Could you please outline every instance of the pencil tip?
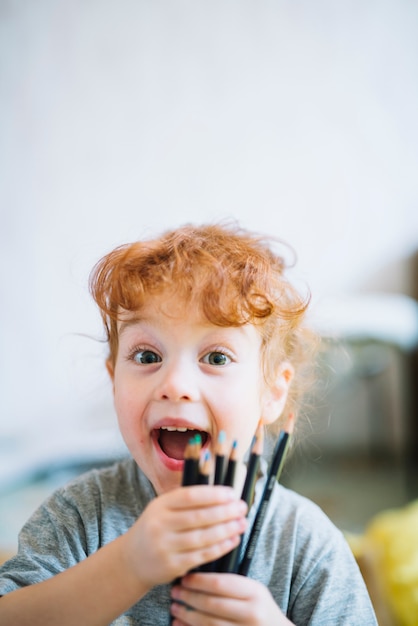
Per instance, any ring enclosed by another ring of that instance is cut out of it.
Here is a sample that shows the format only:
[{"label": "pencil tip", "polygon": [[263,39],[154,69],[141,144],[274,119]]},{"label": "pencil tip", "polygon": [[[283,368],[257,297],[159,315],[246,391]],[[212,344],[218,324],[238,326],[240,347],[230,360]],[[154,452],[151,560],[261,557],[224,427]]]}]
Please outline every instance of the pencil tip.
[{"label": "pencil tip", "polygon": [[254,435],[251,447],[251,452],[255,454],[261,455],[263,451],[264,441],[264,427],[262,421],[260,421],[257,428],[255,435]]},{"label": "pencil tip", "polygon": [[226,440],[226,435],[225,431],[221,430],[219,433],[218,440],[219,443],[224,443]]},{"label": "pencil tip", "polygon": [[289,435],[293,433],[295,424],[295,416],[293,412],[289,414],[287,421],[284,427],[284,431],[288,433]]}]

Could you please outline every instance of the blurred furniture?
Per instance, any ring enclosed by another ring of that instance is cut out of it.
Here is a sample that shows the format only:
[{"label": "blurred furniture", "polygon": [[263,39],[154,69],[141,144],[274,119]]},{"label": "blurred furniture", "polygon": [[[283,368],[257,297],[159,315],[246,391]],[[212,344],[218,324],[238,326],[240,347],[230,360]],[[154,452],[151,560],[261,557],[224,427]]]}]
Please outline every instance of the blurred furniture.
[{"label": "blurred furniture", "polygon": [[313,324],[325,342],[319,357],[319,382],[314,391],[313,429],[322,450],[330,454],[349,454],[360,456],[393,458],[403,464],[411,498],[418,497],[418,391],[416,366],[418,349],[418,303],[413,298],[395,294],[369,294],[327,299],[313,307]]}]

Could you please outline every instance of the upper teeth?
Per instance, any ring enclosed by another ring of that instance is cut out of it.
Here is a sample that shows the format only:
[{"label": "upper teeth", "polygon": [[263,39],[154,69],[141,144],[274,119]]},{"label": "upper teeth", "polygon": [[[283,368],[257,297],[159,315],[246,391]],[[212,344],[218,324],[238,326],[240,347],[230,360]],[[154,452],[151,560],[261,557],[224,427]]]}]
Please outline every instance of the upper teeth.
[{"label": "upper teeth", "polygon": [[[188,428],[184,427],[165,426],[164,425],[161,429],[169,431],[176,431],[183,432],[187,432]],[[190,430],[192,430],[191,428]]]}]

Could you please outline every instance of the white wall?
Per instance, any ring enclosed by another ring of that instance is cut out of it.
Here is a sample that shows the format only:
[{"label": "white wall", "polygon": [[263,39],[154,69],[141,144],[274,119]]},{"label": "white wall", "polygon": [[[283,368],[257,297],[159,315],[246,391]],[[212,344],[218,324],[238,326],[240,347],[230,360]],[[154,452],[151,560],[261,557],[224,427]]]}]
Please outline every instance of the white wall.
[{"label": "white wall", "polygon": [[1,323],[0,328],[0,438],[10,451],[24,428],[33,448],[41,441],[48,445],[60,428],[80,432],[113,422],[113,411],[103,363],[104,347],[78,333],[101,336],[100,320],[87,292],[87,276],[94,262],[109,249],[125,241],[187,221],[202,221],[233,216],[247,227],[280,236],[293,245],[298,253],[297,277],[308,282],[317,301],[330,294],[354,293],[383,267],[415,251],[418,243],[418,37],[418,4],[404,0],[335,2],[324,0],[201,1],[77,0],[8,1],[0,6],[0,210]]}]

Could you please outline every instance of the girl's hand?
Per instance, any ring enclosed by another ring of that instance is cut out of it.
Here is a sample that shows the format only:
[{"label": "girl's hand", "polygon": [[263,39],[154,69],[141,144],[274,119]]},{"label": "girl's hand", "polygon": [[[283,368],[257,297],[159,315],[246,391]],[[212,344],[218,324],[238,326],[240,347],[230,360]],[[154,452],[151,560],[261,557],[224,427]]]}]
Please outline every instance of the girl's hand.
[{"label": "girl's hand", "polygon": [[130,572],[142,587],[149,587],[170,582],[202,564],[215,560],[227,553],[239,544],[241,534],[245,531],[247,506],[230,487],[201,485],[175,489],[158,497],[148,505],[138,520],[124,536],[123,557]]},{"label": "girl's hand", "polygon": [[287,626],[292,624],[281,611],[275,602],[268,589],[260,582],[235,574],[203,573],[193,573],[185,576],[179,584],[173,587],[171,612],[174,617],[173,626],[225,626],[229,625],[252,626]]}]

